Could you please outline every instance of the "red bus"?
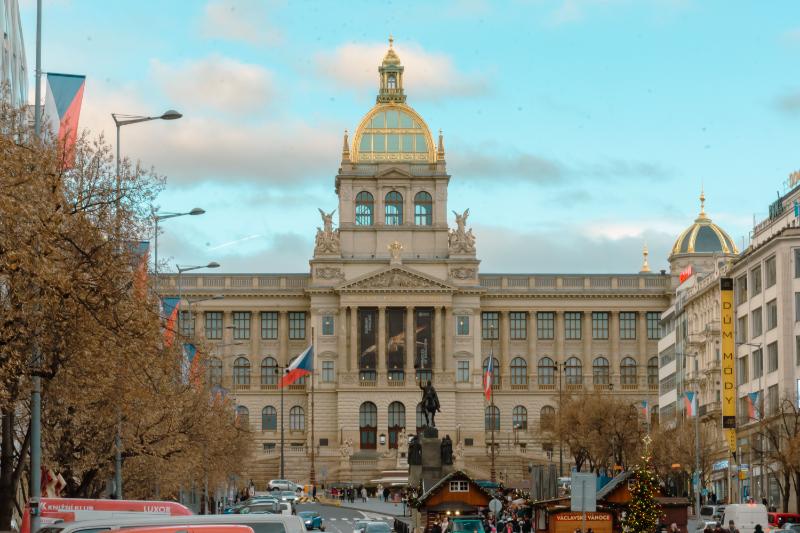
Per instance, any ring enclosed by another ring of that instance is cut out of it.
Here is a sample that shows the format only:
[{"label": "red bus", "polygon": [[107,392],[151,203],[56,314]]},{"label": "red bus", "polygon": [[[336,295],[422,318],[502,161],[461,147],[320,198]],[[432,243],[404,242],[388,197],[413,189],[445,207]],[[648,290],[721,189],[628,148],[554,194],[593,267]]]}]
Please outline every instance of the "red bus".
[{"label": "red bus", "polygon": [[[175,502],[163,501],[120,500],[100,499],[47,498],[41,498],[39,506],[40,524],[42,526],[63,520],[68,522],[128,515],[134,513],[138,514],[157,515],[184,516],[193,515],[192,511],[183,505]],[[30,533],[30,505],[26,504],[23,514],[20,533]]]}]

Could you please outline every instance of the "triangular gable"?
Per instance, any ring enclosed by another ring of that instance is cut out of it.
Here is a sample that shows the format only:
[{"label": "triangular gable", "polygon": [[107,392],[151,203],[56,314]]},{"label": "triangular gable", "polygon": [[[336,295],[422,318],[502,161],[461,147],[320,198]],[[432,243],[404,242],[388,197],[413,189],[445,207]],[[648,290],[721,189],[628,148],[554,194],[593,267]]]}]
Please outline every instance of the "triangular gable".
[{"label": "triangular gable", "polygon": [[337,286],[337,291],[351,292],[396,291],[396,290],[430,292],[450,292],[455,291],[456,287],[440,280],[418,271],[404,267],[392,266],[385,269],[365,275]]},{"label": "triangular gable", "polygon": [[384,177],[391,174],[398,174],[404,177],[413,177],[408,171],[401,168],[393,166],[382,170],[375,174],[376,178]]},{"label": "triangular gable", "polygon": [[472,488],[486,495],[490,500],[494,498],[493,494],[488,491],[475,482],[468,474],[461,470],[456,470],[445,476],[436,483],[420,496],[419,503],[422,504],[430,498],[448,486],[449,481],[464,480],[468,481]]}]

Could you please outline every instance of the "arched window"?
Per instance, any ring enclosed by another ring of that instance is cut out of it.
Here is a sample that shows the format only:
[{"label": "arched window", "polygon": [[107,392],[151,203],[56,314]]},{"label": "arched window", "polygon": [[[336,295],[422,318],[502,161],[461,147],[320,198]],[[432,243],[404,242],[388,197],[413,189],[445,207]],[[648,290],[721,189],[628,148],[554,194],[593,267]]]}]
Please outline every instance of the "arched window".
[{"label": "arched window", "polygon": [[371,402],[365,402],[360,405],[359,414],[360,438],[360,449],[376,449],[377,445],[377,408],[375,404]]},{"label": "arched window", "polygon": [[495,431],[500,431],[500,409],[496,406],[488,406],[485,411],[485,431],[491,431],[493,426]]},{"label": "arched window", "polygon": [[637,363],[632,357],[625,357],[620,364],[621,385],[637,385]]},{"label": "arched window", "polygon": [[217,358],[213,357],[208,360],[208,381],[210,386],[221,385],[222,381],[223,369],[223,364],[221,360]]},{"label": "arched window", "polygon": [[[498,386],[500,381],[500,371],[499,362],[497,358],[492,358],[492,386]],[[483,362],[483,370],[484,376],[488,368],[489,360],[488,356]]]},{"label": "arched window", "polygon": [[262,431],[273,431],[277,430],[277,425],[278,421],[277,416],[277,412],[275,408],[271,406],[267,406],[262,409]]},{"label": "arched window", "polygon": [[541,430],[546,431],[550,431],[554,429],[555,425],[555,409],[551,406],[543,406],[540,411],[540,426]]},{"label": "arched window", "polygon": [[658,357],[653,357],[648,360],[647,371],[647,375],[648,385],[652,388],[657,388],[659,383],[658,376]]},{"label": "arched window", "polygon": [[517,357],[511,361],[511,385],[527,385],[527,362],[523,358]]},{"label": "arched window", "polygon": [[565,364],[565,380],[567,384],[577,385],[583,383],[582,368],[582,363],[577,357],[570,357]]},{"label": "arched window", "polygon": [[389,404],[388,415],[389,448],[396,449],[398,448],[398,440],[400,432],[405,428],[405,407],[403,403],[395,401]]},{"label": "arched window", "polygon": [[392,191],[386,194],[384,206],[385,212],[385,225],[403,225],[403,199],[401,194],[396,191]]},{"label": "arched window", "polygon": [[387,78],[387,88],[390,89],[396,89],[396,77],[394,74],[390,74]]},{"label": "arched window", "polygon": [[432,225],[432,196],[427,192],[423,191],[416,194],[414,201],[415,211],[415,224],[421,226],[428,226]]},{"label": "arched window", "polygon": [[249,411],[247,407],[240,405],[236,407],[235,422],[236,425],[243,428],[249,428]]},{"label": "arched window", "polygon": [[368,226],[373,224],[374,199],[372,194],[366,191],[361,191],[356,196],[355,221],[356,225],[361,225]]},{"label": "arched window", "polygon": [[538,382],[541,385],[555,385],[555,363],[550,357],[544,357],[539,360],[537,368]]},{"label": "arched window", "polygon": [[609,361],[604,357],[598,357],[593,362],[593,383],[595,384],[606,385],[610,383],[610,372]]},{"label": "arched window", "polygon": [[421,402],[416,405],[416,433],[418,433],[425,427],[425,423],[424,408]]},{"label": "arched window", "polygon": [[527,422],[527,409],[523,406],[519,405],[514,407],[512,413],[512,418],[513,428],[519,430],[527,430],[528,425]]},{"label": "arched window", "polygon": [[261,385],[270,386],[277,385],[278,379],[278,365],[276,360],[271,357],[265,357],[261,363]]},{"label": "arched window", "polygon": [[303,431],[305,428],[305,414],[304,409],[300,406],[295,406],[290,409],[289,417],[290,415],[290,431]]},{"label": "arched window", "polygon": [[250,361],[245,357],[239,357],[234,361],[233,372],[234,385],[245,386],[250,386]]}]

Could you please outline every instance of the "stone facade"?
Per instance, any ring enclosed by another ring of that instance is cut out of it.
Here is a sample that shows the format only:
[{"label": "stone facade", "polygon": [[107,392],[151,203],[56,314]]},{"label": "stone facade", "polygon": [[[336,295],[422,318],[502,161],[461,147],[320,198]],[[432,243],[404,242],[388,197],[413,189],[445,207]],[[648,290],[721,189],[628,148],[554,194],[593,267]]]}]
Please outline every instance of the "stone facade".
[{"label": "stone facade", "polygon": [[[432,379],[442,406],[436,420],[440,436],[452,436],[456,468],[467,468],[475,478],[489,478],[489,433],[482,384],[483,367],[491,353],[497,360],[494,402],[499,411],[499,430],[495,431],[498,476],[502,481],[523,479],[529,462],[558,458],[558,443],[539,427],[541,409],[556,406],[559,392],[598,391],[656,404],[658,318],[668,305],[671,280],[669,274],[573,275],[534,274],[498,275],[480,273],[480,239],[468,226],[469,210],[457,205],[455,229],[447,225],[449,180],[442,135],[436,144],[422,118],[405,103],[399,59],[391,48],[380,69],[380,96],[350,140],[345,133],[340,169],[335,178],[339,227],[333,228],[333,214],[320,210],[322,220],[308,274],[206,274],[181,277],[183,298],[193,302],[194,336],[210,355],[209,377],[227,389],[248,418],[256,449],[249,474],[258,486],[278,476],[281,400],[284,414],[286,477],[299,481],[309,480],[309,446],[315,446],[317,481],[370,481],[401,464],[405,446],[394,449],[401,427],[405,435],[416,432],[419,383]],[[314,441],[310,432],[310,385],[297,384],[278,390],[275,366],[284,367],[312,341],[315,349]],[[161,276],[161,294],[177,294],[177,276]]]}]

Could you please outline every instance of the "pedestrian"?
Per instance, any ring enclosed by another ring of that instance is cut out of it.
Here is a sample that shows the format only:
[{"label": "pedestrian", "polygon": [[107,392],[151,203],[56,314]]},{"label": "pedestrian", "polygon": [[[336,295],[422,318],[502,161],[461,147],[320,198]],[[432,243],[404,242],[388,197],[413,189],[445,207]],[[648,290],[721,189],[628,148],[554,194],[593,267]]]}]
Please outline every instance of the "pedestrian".
[{"label": "pedestrian", "polygon": [[531,533],[532,529],[532,523],[531,518],[526,516],[523,521],[522,528],[522,533]]},{"label": "pedestrian", "polygon": [[438,521],[434,521],[434,523],[431,529],[431,533],[442,533],[442,529],[441,526]]},{"label": "pedestrian", "polygon": [[680,533],[680,529],[678,528],[677,524],[673,522],[670,526],[670,533]]},{"label": "pedestrian", "polygon": [[714,528],[709,524],[707,524],[704,530],[704,533],[714,533]]},{"label": "pedestrian", "polygon": [[312,501],[316,501],[317,488],[315,484],[312,489]]},{"label": "pedestrian", "polygon": [[739,533],[739,531],[735,526],[735,524],[733,520],[730,520],[728,526],[728,532],[731,533]]},{"label": "pedestrian", "polygon": [[361,490],[362,503],[363,502],[367,502],[368,500],[368,495],[366,487],[362,487]]},{"label": "pedestrian", "polygon": [[763,530],[761,525],[760,524],[756,524],[754,529],[754,533],[763,533]]},{"label": "pedestrian", "polygon": [[389,495],[390,495],[390,491],[388,487],[384,487],[383,490],[383,492],[384,502],[388,503]]}]

